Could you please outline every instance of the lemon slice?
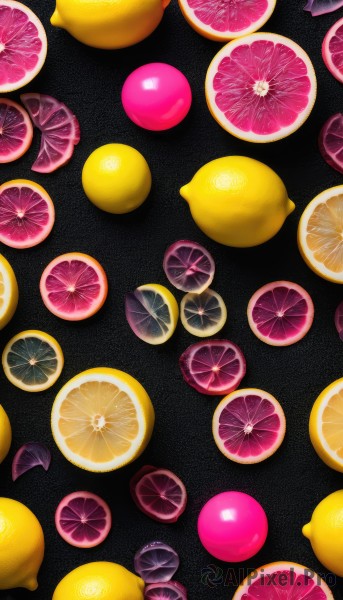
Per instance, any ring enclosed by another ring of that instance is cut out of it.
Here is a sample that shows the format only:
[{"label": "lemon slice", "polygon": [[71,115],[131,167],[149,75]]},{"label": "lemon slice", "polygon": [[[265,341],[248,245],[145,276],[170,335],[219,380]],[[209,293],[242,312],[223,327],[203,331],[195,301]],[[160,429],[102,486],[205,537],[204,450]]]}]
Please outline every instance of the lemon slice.
[{"label": "lemon slice", "polygon": [[0,465],[6,457],[10,449],[11,444],[12,440],[12,431],[10,422],[7,414],[1,404],[0,407]]},{"label": "lemon slice", "polygon": [[315,450],[319,456],[328,466],[337,471],[343,472],[343,378],[340,378],[324,389],[315,402],[311,412],[309,426],[310,437]]},{"label": "lemon slice", "polygon": [[80,468],[95,472],[105,472],[114,470],[131,462],[141,454],[149,442],[154,427],[154,410],[148,394],[138,381],[126,373],[110,368],[100,367],[82,372],[70,380],[59,392],[53,405],[51,419],[52,432],[56,443],[65,458]]},{"label": "lemon slice", "polygon": [[18,286],[14,272],[11,266],[4,256],[0,255],[0,329],[3,329],[9,322],[13,316],[16,310],[18,302]]},{"label": "lemon slice", "polygon": [[225,325],[227,318],[227,310],[224,302],[221,296],[210,288],[199,294],[189,292],[182,298],[180,310],[181,321],[186,330],[193,335],[200,337],[206,337],[214,335],[220,331]]},{"label": "lemon slice", "polygon": [[61,374],[64,363],[64,358],[62,350],[58,342],[51,336],[45,332],[34,330],[28,330],[20,333],[13,337],[6,345],[2,357],[2,363],[5,375],[11,383],[22,390],[32,392],[39,392],[47,389],[53,385]]},{"label": "lemon slice", "polygon": [[307,265],[318,275],[330,281],[337,283],[343,283],[343,185],[327,189],[314,198],[306,207],[300,219],[298,230],[298,241],[299,249]]},{"label": "lemon slice", "polygon": [[179,310],[177,302],[172,293],[165,287],[159,284],[146,284],[139,287],[126,295],[125,306],[126,318],[132,330],[139,338],[148,343],[154,345],[158,345],[163,343],[170,339],[174,332],[176,327],[179,315]]}]

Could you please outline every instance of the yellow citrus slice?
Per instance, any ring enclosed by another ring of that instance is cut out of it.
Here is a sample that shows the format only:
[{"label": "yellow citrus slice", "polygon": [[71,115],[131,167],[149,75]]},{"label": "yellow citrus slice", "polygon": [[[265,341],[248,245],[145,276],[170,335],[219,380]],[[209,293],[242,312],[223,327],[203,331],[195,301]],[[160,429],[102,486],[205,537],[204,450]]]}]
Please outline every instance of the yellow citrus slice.
[{"label": "yellow citrus slice", "polygon": [[141,339],[147,343],[154,345],[158,345],[168,341],[175,331],[179,315],[179,310],[177,302],[172,293],[165,287],[159,284],[146,284],[139,287],[132,292],[127,293],[125,300],[125,310],[128,323],[135,334]]},{"label": "yellow citrus slice", "polygon": [[306,207],[300,219],[298,230],[298,245],[303,258],[309,267],[318,275],[330,281],[337,283],[343,283],[343,185],[327,189],[314,198]]},{"label": "yellow citrus slice", "polygon": [[99,367],[82,372],[70,380],[59,392],[53,405],[51,419],[52,432],[56,443],[65,458],[80,468],[95,472],[105,472],[114,470],[131,462],[141,454],[149,442],[154,427],[154,410],[149,396],[140,383],[128,374],[111,368]]},{"label": "yellow citrus slice", "polygon": [[18,287],[16,278],[13,269],[7,260],[0,254],[0,329],[3,329],[9,322],[13,316],[17,307],[18,301]]},{"label": "yellow citrus slice", "polygon": [[10,449],[11,444],[12,440],[12,431],[10,422],[7,414],[3,407],[0,404],[0,465],[6,457]]},{"label": "yellow citrus slice", "polygon": [[343,378],[340,378],[324,389],[317,399],[313,406],[310,417],[309,426],[310,437],[315,450],[324,463],[336,471],[343,472]]},{"label": "yellow citrus slice", "polygon": [[193,335],[200,337],[207,337],[217,334],[225,325],[227,317],[227,310],[224,302],[221,296],[210,288],[199,294],[189,292],[182,298],[180,309],[181,321],[186,330]]}]

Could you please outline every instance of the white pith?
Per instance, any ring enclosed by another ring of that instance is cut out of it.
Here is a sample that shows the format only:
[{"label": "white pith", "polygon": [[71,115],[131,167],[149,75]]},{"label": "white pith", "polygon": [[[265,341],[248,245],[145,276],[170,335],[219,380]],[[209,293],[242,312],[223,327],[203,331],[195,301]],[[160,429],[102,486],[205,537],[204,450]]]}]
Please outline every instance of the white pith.
[{"label": "white pith", "polygon": [[337,393],[341,392],[343,388],[343,382],[339,379],[333,387],[330,386],[330,389],[322,400],[317,415],[316,429],[321,444],[326,453],[336,462],[343,466],[343,459],[336,454],[332,449],[327,442],[325,437],[323,434],[323,413],[326,408],[331,397]]}]

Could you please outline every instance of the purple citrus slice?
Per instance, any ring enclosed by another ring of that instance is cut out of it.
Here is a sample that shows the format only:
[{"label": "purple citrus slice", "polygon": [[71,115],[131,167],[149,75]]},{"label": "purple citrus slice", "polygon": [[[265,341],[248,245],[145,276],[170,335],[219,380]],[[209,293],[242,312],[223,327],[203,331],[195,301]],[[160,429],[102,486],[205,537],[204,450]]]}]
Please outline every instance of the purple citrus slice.
[{"label": "purple citrus slice", "polygon": [[16,453],[13,459],[12,466],[12,480],[15,481],[22,475],[33,468],[41,465],[46,472],[49,468],[51,459],[51,454],[48,448],[43,444],[36,442],[30,442],[23,445]]},{"label": "purple citrus slice", "polygon": [[221,401],[215,411],[213,418],[212,429],[215,442],[219,450],[229,459],[242,464],[251,464],[261,462],[274,454],[281,444],[284,438],[286,429],[286,422],[283,410],[278,401],[270,394],[262,390],[251,388],[235,390]]},{"label": "purple citrus slice", "polygon": [[232,41],[222,48],[215,57],[209,67],[205,83],[207,103],[211,114],[225,130],[238,138],[252,142],[270,142],[286,137],[298,129],[309,116],[316,98],[316,77],[311,61],[303,49],[291,40],[281,35],[270,33],[255,33]]},{"label": "purple citrus slice", "polygon": [[190,333],[198,337],[208,337],[217,334],[225,325],[227,317],[227,311],[226,306],[221,296],[210,288],[199,294],[190,292],[182,298],[180,309],[181,321],[186,330]]},{"label": "purple citrus slice", "polygon": [[343,7],[343,0],[309,0],[304,8],[305,11],[311,12],[312,16],[319,16],[325,14],[330,13],[342,7]]},{"label": "purple citrus slice", "polygon": [[38,184],[32,181],[19,179],[6,182],[0,186],[0,241],[8,246],[18,249],[25,249],[38,245],[46,239],[52,230],[55,220],[55,215],[54,204],[45,189]]},{"label": "purple citrus slice", "polygon": [[163,264],[164,271],[168,279],[173,286],[185,292],[190,292],[201,293],[210,286],[213,280],[215,272],[215,264],[213,259],[209,252],[202,246],[198,243],[186,240],[179,240],[166,249]]},{"label": "purple citrus slice", "polygon": [[[324,125],[320,133],[319,140],[319,146],[321,154],[327,163],[342,174],[343,174],[343,113],[337,113],[329,118]],[[343,38],[342,43],[343,45]]]},{"label": "purple citrus slice", "polygon": [[330,28],[324,38],[322,46],[322,56],[325,64],[329,71],[337,80],[343,83],[343,16]]},{"label": "purple citrus slice", "polygon": [[190,25],[200,34],[210,39],[218,41],[226,41],[252,33],[261,28],[271,16],[275,8],[276,0],[226,0],[226,2],[219,0],[179,0],[179,5],[184,16]]},{"label": "purple citrus slice", "polygon": [[176,300],[171,292],[165,287],[159,284],[146,284],[139,287],[135,290],[126,294],[125,301],[125,312],[128,323],[135,335],[147,343],[154,345],[158,345],[167,342],[173,334],[177,325],[179,314],[179,309]]},{"label": "purple citrus slice", "polygon": [[184,512],[187,502],[187,494],[186,489],[182,481],[172,471],[165,469],[161,469],[151,466],[145,466],[137,473],[133,477],[130,482],[130,489],[133,500],[139,509],[145,514],[151,518],[159,522],[172,523],[176,522]]},{"label": "purple citrus slice", "polygon": [[73,154],[75,145],[79,144],[80,138],[80,130],[79,123],[76,117],[66,105],[52,97],[47,95],[35,93],[28,93],[21,96],[22,101],[29,113],[34,124],[41,132],[41,142],[38,156],[31,170],[41,173],[50,173],[69,162]]},{"label": "purple citrus slice", "polygon": [[58,506],[55,515],[55,524],[58,532],[65,541],[73,546],[81,548],[91,548],[96,546],[103,542],[109,534],[112,523],[111,511],[107,503],[100,497],[92,493],[82,491],[70,494],[63,499]]},{"label": "purple citrus slice", "polygon": [[185,587],[181,584],[175,581],[170,581],[165,583],[154,583],[146,586],[145,590],[144,595],[145,600],[187,600],[187,591]]},{"label": "purple citrus slice", "polygon": [[296,343],[304,337],[312,326],[314,315],[314,308],[313,303],[308,293],[300,285],[287,281],[277,281],[265,285],[255,292],[248,304],[247,313],[249,324],[253,332],[259,339],[267,344],[275,346],[287,346]]},{"label": "purple citrus slice", "polygon": [[202,394],[211,395],[222,395],[227,394],[233,391],[238,387],[246,372],[246,364],[244,356],[239,347],[229,340],[210,340],[196,343],[187,348],[180,358],[180,366],[183,377],[188,384]]},{"label": "purple citrus slice", "polygon": [[11,100],[4,98],[0,98],[0,163],[7,163],[18,159],[27,151],[31,144],[33,135],[33,128],[29,117],[26,111],[19,105]]},{"label": "purple citrus slice", "polygon": [[90,317],[100,310],[106,299],[108,291],[108,284],[106,274],[101,265],[92,256],[77,252],[72,252],[57,257],[45,268],[40,281],[40,290],[43,302],[50,312],[63,319],[71,321],[79,321]]},{"label": "purple citrus slice", "polygon": [[343,341],[343,300],[337,307],[335,313],[334,320],[335,326],[341,340]]},{"label": "purple citrus slice", "polygon": [[170,581],[179,567],[179,559],[178,555],[173,548],[161,541],[154,541],[142,547],[136,554],[134,560],[135,570],[146,583],[162,583]]}]

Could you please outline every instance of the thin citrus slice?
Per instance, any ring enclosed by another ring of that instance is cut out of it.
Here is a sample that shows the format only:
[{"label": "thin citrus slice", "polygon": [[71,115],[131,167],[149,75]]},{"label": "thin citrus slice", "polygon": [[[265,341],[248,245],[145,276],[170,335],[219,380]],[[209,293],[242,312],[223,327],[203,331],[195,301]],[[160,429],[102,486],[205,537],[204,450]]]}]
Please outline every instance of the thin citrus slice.
[{"label": "thin citrus slice", "polygon": [[17,281],[13,269],[5,257],[0,254],[0,330],[6,326],[12,318],[15,312],[17,307],[19,294]]},{"label": "thin citrus slice", "polygon": [[127,320],[133,332],[141,339],[149,344],[156,345],[166,342],[174,333],[177,323],[179,315],[178,305],[174,297],[168,289],[161,285],[157,284],[146,284],[139,287],[133,292],[127,294],[125,300],[125,310]]},{"label": "thin citrus slice", "polygon": [[319,138],[319,146],[321,154],[327,163],[342,174],[343,174],[343,113],[337,113],[329,118],[322,127]]},{"label": "thin citrus slice", "polygon": [[41,173],[50,173],[69,162],[73,154],[75,145],[79,144],[80,138],[80,130],[79,123],[76,117],[66,105],[52,97],[44,94],[32,93],[28,93],[21,96],[22,101],[29,113],[34,124],[41,132],[41,142],[38,156],[32,167],[33,171]]},{"label": "thin citrus slice", "polygon": [[35,246],[45,240],[52,230],[55,220],[55,215],[54,204],[45,189],[38,184],[32,181],[21,179],[17,179],[5,183],[0,186],[0,241],[8,246],[18,249],[25,249]]},{"label": "thin citrus slice", "polygon": [[183,291],[201,293],[210,286],[213,280],[215,272],[215,264],[213,259],[209,252],[202,246],[198,243],[186,240],[181,240],[169,246],[165,253],[163,264],[164,271],[168,279],[173,286]]},{"label": "thin citrus slice", "polygon": [[226,41],[252,33],[261,28],[271,16],[275,8],[276,0],[227,0],[224,2],[221,0],[179,0],[179,5],[184,16],[190,25],[200,34],[210,39],[218,41]]},{"label": "thin citrus slice", "polygon": [[40,291],[45,306],[55,315],[65,320],[74,321],[82,320],[94,315],[103,305],[106,299],[108,291],[108,284],[106,274],[101,265],[92,257],[82,253],[72,252],[57,257],[45,268],[40,281]]},{"label": "thin citrus slice", "polygon": [[180,366],[183,377],[188,384],[202,394],[211,395],[222,395],[227,394],[235,390],[240,383],[246,372],[246,364],[244,356],[240,348],[230,341],[226,340],[210,340],[196,343],[187,348],[180,358]]},{"label": "thin citrus slice", "polygon": [[274,454],[281,444],[284,438],[286,429],[286,422],[283,410],[278,401],[269,393],[259,389],[249,388],[234,391],[223,399],[216,408],[213,418],[212,429],[215,442],[219,450],[229,459],[242,464],[251,464],[261,462]]},{"label": "thin citrus slice", "polygon": [[19,105],[11,100],[4,98],[0,98],[0,163],[8,163],[17,160],[27,151],[31,144],[33,135],[33,128],[29,117],[26,111]]},{"label": "thin citrus slice", "polygon": [[56,382],[62,371],[64,363],[64,359],[62,349],[56,340],[51,336],[44,332],[36,330],[28,330],[20,333],[13,337],[6,345],[2,355],[2,363],[5,375],[12,384],[22,390],[30,392],[39,392],[48,389]]},{"label": "thin citrus slice", "polygon": [[343,0],[308,0],[304,10],[311,12],[312,16],[318,16],[330,13],[342,7],[343,7]]},{"label": "thin citrus slice", "polygon": [[221,296],[210,288],[200,294],[194,293],[189,293],[185,295],[181,302],[180,312],[182,324],[188,332],[198,337],[207,337],[217,334],[225,325],[227,317],[227,312],[225,304]]},{"label": "thin citrus slice", "polygon": [[337,307],[335,312],[334,319],[335,326],[341,340],[343,341],[343,301],[341,301]]},{"label": "thin citrus slice", "polygon": [[147,585],[145,589],[144,596],[145,600],[187,600],[187,590],[183,585],[178,582],[174,581],[170,581],[163,583],[155,583]]},{"label": "thin citrus slice", "polygon": [[220,50],[211,63],[208,70],[205,83],[207,104],[212,115],[223,128],[233,135],[244,140],[254,142],[270,142],[286,137],[298,129],[309,116],[316,98],[316,77],[311,61],[303,49],[290,39],[274,33],[255,33],[230,42]]},{"label": "thin citrus slice", "polygon": [[159,541],[154,541],[143,546],[135,555],[134,559],[135,571],[146,583],[158,583],[170,581],[179,567],[179,557],[175,550],[163,542]]},{"label": "thin citrus slice", "polygon": [[43,25],[36,15],[25,5],[15,0],[0,0],[0,94],[13,91],[24,86],[34,79],[44,65],[47,52],[47,38]]},{"label": "thin citrus slice", "polygon": [[59,392],[53,405],[51,418],[52,432],[56,443],[65,458],[77,466],[86,470],[96,472],[106,472],[115,470],[135,460],[143,452],[149,441],[154,427],[154,410],[148,394],[138,381],[126,373],[113,369],[101,367],[82,372],[70,380]]},{"label": "thin citrus slice", "polygon": [[324,38],[322,46],[322,55],[325,65],[333,76],[343,84],[343,16],[331,27]]},{"label": "thin citrus slice", "polygon": [[287,346],[295,343],[304,337],[309,330],[312,324],[314,316],[314,308],[313,303],[308,293],[300,285],[287,281],[277,281],[265,285],[255,292],[248,304],[247,313],[249,324],[253,332],[259,339],[267,344],[274,346]]},{"label": "thin citrus slice", "polygon": [[57,531],[66,542],[73,546],[81,548],[92,548],[102,543],[106,538],[111,530],[112,522],[111,512],[107,503],[101,497],[89,492],[82,491],[72,493],[62,499],[55,513],[55,523]]},{"label": "thin citrus slice", "polygon": [[21,475],[40,465],[46,471],[48,471],[51,461],[51,454],[48,448],[44,445],[38,442],[29,442],[20,447],[14,457],[12,463],[12,479],[14,483]]},{"label": "thin citrus slice", "polygon": [[158,522],[173,523],[178,520],[185,510],[187,502],[187,494],[186,489],[181,479],[168,469],[161,469],[148,465],[141,468],[130,481],[130,489],[132,497],[138,508],[145,514]]},{"label": "thin citrus slice", "polygon": [[316,196],[306,207],[300,219],[298,229],[298,244],[301,255],[309,267],[318,275],[326,279],[335,283],[343,283],[343,189],[343,185],[339,185],[328,189]]},{"label": "thin citrus slice", "polygon": [[313,406],[310,417],[309,426],[310,437],[315,450],[324,463],[336,471],[343,472],[343,377],[328,385],[318,397]]}]

